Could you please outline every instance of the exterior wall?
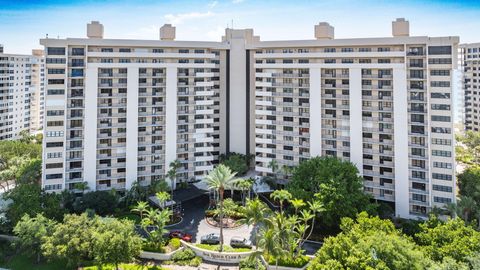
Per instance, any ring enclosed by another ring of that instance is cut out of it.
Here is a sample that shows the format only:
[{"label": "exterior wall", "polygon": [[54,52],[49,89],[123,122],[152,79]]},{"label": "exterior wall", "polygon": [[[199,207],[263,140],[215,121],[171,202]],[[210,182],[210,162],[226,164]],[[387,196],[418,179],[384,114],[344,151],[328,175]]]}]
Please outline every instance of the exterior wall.
[{"label": "exterior wall", "polygon": [[140,43],[133,41],[115,41],[99,39],[54,40],[46,39],[41,41],[46,46],[48,76],[47,85],[46,110],[48,114],[45,131],[43,184],[46,190],[53,191],[76,188],[76,183],[87,182],[90,190],[129,189],[136,181],[143,186],[164,178],[172,161],[178,160],[182,163],[177,176],[179,181],[190,181],[201,178],[213,168],[225,146],[220,144],[225,130],[220,130],[220,99],[225,76],[220,64],[220,54],[225,55],[225,47],[219,43],[161,41]]},{"label": "exterior wall", "polygon": [[43,57],[40,55],[24,55],[4,54],[3,51],[0,55],[0,140],[11,139],[18,139],[21,131],[27,131],[34,133],[41,129],[43,118],[42,112],[43,102]]},{"label": "exterior wall", "polygon": [[348,160],[355,164],[364,178],[365,191],[379,200],[393,203],[397,216],[410,218],[423,217],[434,207],[442,207],[447,203],[455,201],[454,150],[452,96],[453,71],[456,67],[458,38],[393,37],[377,39],[255,42],[248,48],[255,50],[256,98],[256,171],[263,175],[270,174],[269,162],[275,159],[280,166],[294,166],[300,162],[314,156],[334,156]]},{"label": "exterior wall", "polygon": [[456,67],[458,38],[402,37],[358,39],[331,39],[295,41],[259,41],[251,29],[239,30],[227,29],[222,42],[154,41],[96,39],[41,39],[47,53],[46,68],[56,71],[48,74],[46,111],[57,111],[46,118],[43,185],[48,190],[74,189],[77,182],[88,182],[91,189],[128,189],[134,182],[144,185],[165,177],[171,162],[176,159],[183,164],[177,175],[181,182],[202,179],[218,161],[219,154],[228,152],[251,153],[255,155],[255,169],[259,175],[271,175],[270,161],[276,160],[280,166],[293,166],[313,156],[333,156],[353,162],[364,179],[364,190],[375,198],[392,204],[400,217],[425,217],[431,209],[455,201],[454,151],[452,97],[452,72]]},{"label": "exterior wall", "polygon": [[465,116],[464,123],[464,128],[467,130],[480,131],[480,94],[478,89],[480,89],[480,43],[473,43],[471,44],[463,44],[460,46],[461,54],[461,68],[463,72],[462,83],[462,88],[464,96],[464,112]]}]

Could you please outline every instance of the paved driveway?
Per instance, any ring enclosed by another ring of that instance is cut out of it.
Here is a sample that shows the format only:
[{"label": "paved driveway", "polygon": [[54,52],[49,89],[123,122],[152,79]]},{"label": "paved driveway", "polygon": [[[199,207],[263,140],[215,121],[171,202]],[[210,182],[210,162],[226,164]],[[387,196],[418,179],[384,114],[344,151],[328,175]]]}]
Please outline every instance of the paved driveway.
[{"label": "paved driveway", "polygon": [[[208,206],[209,199],[207,195],[204,195],[186,202],[182,203],[183,213],[184,213],[182,222],[174,226],[168,227],[165,229],[172,230],[181,230],[192,235],[192,242],[199,243],[201,236],[212,233],[219,233],[219,228],[213,227],[207,224],[204,218],[204,213]],[[248,226],[244,225],[234,229],[224,229],[224,243],[229,245],[231,237],[236,236],[244,237],[251,240],[254,237],[252,232],[253,226]]]}]

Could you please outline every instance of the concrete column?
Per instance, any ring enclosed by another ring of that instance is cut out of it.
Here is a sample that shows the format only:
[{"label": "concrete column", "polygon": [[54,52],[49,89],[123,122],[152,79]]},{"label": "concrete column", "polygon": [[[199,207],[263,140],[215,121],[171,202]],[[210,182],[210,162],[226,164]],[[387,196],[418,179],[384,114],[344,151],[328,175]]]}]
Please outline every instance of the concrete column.
[{"label": "concrete column", "polygon": [[408,154],[409,150],[408,143],[408,100],[406,80],[406,72],[404,68],[395,68],[393,71],[393,97],[394,137],[395,169],[395,199],[396,215],[405,218],[409,218],[409,171],[408,164],[409,158]]},{"label": "concrete column", "polygon": [[321,114],[322,116],[321,89],[321,68],[310,68],[309,72],[310,72],[310,130],[310,156],[313,157],[317,156],[321,156],[322,152],[322,128],[321,130],[322,123]]},{"label": "concrete column", "polygon": [[[166,141],[165,148],[165,174],[169,169],[169,164],[177,158],[177,95],[177,67],[167,67],[166,74],[166,107],[165,118],[166,122],[165,129],[165,137]],[[173,189],[176,185],[175,182]],[[171,181],[166,181],[169,183]]]},{"label": "concrete column", "polygon": [[246,154],[247,146],[246,133],[245,129],[247,124],[246,113],[247,107],[246,100],[247,96],[246,91],[247,87],[246,80],[246,53],[245,44],[246,42],[242,34],[238,36],[233,36],[230,41],[230,96],[229,101],[230,107],[229,120],[230,124],[229,137],[229,151]]},{"label": "concrete column", "polygon": [[84,167],[83,174],[84,181],[88,182],[90,190],[94,191],[96,190],[97,156],[97,107],[98,85],[98,68],[94,67],[89,67],[86,69],[85,80],[85,98],[84,100],[85,104],[84,115],[85,113],[84,122]]},{"label": "concrete column", "polygon": [[126,164],[126,183],[125,185],[126,189],[131,189],[130,188],[135,181],[137,181],[138,159],[138,113],[139,71],[139,67],[128,67],[127,72],[127,119]]},{"label": "concrete column", "polygon": [[350,122],[350,161],[355,164],[361,175],[363,175],[363,150],[362,113],[362,77],[360,68],[350,68],[349,71],[349,82],[350,86],[349,91]]}]

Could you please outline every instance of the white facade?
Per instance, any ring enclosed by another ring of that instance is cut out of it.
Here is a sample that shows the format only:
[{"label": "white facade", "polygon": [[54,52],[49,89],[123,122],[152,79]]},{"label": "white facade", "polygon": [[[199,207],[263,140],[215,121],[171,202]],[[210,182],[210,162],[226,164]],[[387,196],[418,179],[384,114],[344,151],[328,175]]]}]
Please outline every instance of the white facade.
[{"label": "white facade", "polygon": [[464,110],[464,128],[467,130],[480,131],[480,43],[473,43],[469,44],[460,44],[461,55],[460,59],[461,59],[462,76],[461,81],[463,91],[461,92],[463,100],[459,98],[460,103],[462,100],[464,103],[462,107]]},{"label": "white facade", "polygon": [[[18,139],[21,131],[27,131],[34,133],[41,129],[41,125],[43,120],[42,108],[43,104],[43,56],[38,54],[32,55],[21,55],[0,53],[0,140],[11,139]],[[3,46],[1,51],[3,52]]]},{"label": "white facade", "polygon": [[260,174],[271,174],[268,164],[272,159],[285,166],[294,166],[310,157],[322,155],[334,156],[354,162],[365,181],[365,190],[377,199],[393,203],[397,216],[408,217],[424,216],[433,208],[455,201],[454,144],[452,117],[452,71],[457,61],[458,37],[408,37],[409,21],[398,20],[392,24],[393,38],[334,39],[333,27],[323,22],[315,28],[316,40],[282,41],[260,41],[251,30],[227,30],[221,42],[174,41],[175,27],[168,25],[163,27],[159,40],[119,40],[103,39],[103,29],[89,39],[44,39],[40,42],[46,47],[48,76],[46,110],[51,112],[45,127],[44,169],[43,184],[47,190],[72,189],[75,182],[88,182],[91,189],[128,188],[136,181],[145,184],[164,177],[171,161],[178,159],[183,163],[179,178],[185,181],[202,178],[218,161],[218,155],[229,151],[255,155],[255,169]]}]

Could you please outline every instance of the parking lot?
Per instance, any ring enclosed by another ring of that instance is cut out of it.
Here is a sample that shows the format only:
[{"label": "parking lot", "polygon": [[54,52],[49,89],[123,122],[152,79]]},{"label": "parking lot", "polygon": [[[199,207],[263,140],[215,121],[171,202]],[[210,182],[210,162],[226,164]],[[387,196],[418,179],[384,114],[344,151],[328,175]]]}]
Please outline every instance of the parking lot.
[{"label": "parking lot", "polygon": [[[182,223],[166,228],[169,230],[180,230],[192,235],[192,242],[196,243],[200,243],[201,236],[213,233],[219,233],[219,228],[208,225],[204,218],[204,213],[208,206],[208,196],[204,195],[183,203],[182,204],[183,212]],[[232,237],[237,236],[244,237],[253,241],[253,233],[252,235],[253,226],[248,226],[244,225],[234,229],[224,229],[224,243],[229,244]]]}]

